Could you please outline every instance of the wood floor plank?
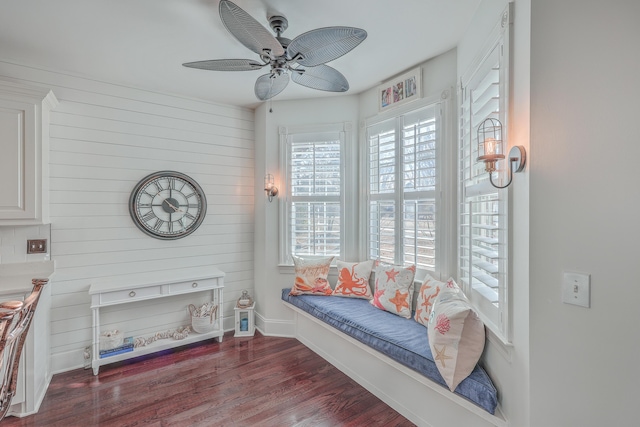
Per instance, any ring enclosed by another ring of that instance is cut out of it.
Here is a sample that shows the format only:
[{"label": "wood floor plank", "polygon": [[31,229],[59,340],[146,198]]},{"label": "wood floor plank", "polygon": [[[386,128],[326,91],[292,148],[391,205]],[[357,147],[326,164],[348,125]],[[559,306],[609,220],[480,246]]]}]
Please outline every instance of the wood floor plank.
[{"label": "wood floor plank", "polygon": [[233,338],[232,333],[227,333],[221,343],[209,340],[101,367],[99,375],[94,377],[91,370],[77,370],[55,375],[38,413],[24,418],[8,417],[0,423],[2,427],[20,426],[24,427],[147,426],[207,427],[212,426],[328,426],[413,426],[409,421],[295,339],[263,336],[257,332],[253,338]]}]

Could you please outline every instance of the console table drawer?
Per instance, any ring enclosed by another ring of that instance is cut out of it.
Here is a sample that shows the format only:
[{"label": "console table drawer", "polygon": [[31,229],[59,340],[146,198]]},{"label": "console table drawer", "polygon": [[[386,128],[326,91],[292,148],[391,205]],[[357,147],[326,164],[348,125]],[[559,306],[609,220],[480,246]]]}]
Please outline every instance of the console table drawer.
[{"label": "console table drawer", "polygon": [[169,294],[177,294],[189,292],[196,292],[199,290],[208,290],[214,288],[218,283],[217,279],[203,279],[199,280],[195,280],[177,283],[173,283],[169,285]]},{"label": "console table drawer", "polygon": [[161,295],[161,286],[150,286],[146,287],[109,292],[107,292],[100,294],[100,304],[102,305],[114,303],[130,302],[142,299],[157,297]]}]

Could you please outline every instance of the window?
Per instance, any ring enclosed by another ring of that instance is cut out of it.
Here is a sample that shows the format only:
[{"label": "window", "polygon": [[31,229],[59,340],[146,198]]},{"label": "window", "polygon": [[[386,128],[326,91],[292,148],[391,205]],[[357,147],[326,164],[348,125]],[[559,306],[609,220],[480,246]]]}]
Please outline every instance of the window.
[{"label": "window", "polygon": [[286,185],[285,217],[283,227],[285,236],[281,245],[281,263],[291,264],[290,254],[301,255],[333,255],[341,257],[343,250],[343,163],[345,132],[337,130],[312,130],[308,129],[290,133],[281,133],[281,138]]},{"label": "window", "polygon": [[[497,118],[503,123],[503,137],[508,135],[507,128],[507,65],[505,38],[501,35],[469,79],[462,80],[459,138],[459,249],[458,276],[466,294],[477,309],[485,324],[505,342],[509,342],[508,294],[508,189],[498,190],[489,183],[489,174],[484,171],[484,163],[478,161],[477,127],[487,118]],[[505,174],[500,169],[493,180],[500,185],[498,177]],[[505,161],[497,163],[498,168],[505,168]]]},{"label": "window", "polygon": [[396,264],[415,265],[421,269],[436,272],[439,266],[438,240],[441,229],[438,215],[441,200],[438,195],[440,190],[441,162],[441,103],[434,103],[396,117],[368,125],[366,132],[368,155],[368,254],[370,258]]}]

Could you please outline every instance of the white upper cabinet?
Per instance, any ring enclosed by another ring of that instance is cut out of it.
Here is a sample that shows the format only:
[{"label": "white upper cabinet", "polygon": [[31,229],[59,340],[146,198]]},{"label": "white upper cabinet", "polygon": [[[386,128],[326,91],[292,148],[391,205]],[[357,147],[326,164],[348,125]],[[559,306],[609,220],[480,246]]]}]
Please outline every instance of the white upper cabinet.
[{"label": "white upper cabinet", "polygon": [[49,223],[49,112],[59,104],[53,92],[47,89],[0,81],[0,225],[21,225],[42,224]]}]

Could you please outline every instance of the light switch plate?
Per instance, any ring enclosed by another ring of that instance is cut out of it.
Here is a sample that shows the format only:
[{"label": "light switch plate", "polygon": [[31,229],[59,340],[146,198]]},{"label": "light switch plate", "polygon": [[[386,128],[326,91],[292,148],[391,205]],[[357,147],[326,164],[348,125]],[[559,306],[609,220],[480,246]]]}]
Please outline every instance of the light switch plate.
[{"label": "light switch plate", "polygon": [[588,274],[571,272],[564,272],[563,275],[562,296],[562,300],[564,303],[576,305],[588,308],[590,307],[590,275]]}]

